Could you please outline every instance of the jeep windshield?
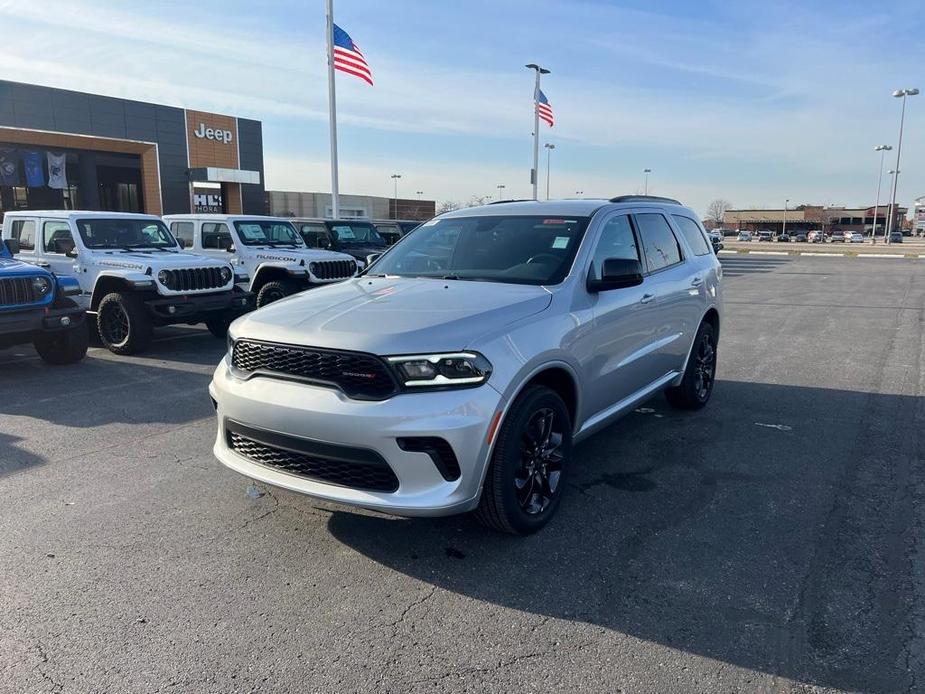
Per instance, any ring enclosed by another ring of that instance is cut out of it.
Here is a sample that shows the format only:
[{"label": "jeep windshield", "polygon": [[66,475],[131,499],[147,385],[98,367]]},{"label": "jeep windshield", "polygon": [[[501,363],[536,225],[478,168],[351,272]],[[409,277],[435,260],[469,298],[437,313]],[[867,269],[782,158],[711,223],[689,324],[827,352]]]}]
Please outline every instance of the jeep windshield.
[{"label": "jeep windshield", "polygon": [[359,245],[386,246],[386,242],[372,224],[367,222],[346,222],[339,221],[327,223],[330,233],[337,244],[342,246]]},{"label": "jeep windshield", "polygon": [[248,246],[258,246],[262,245],[296,247],[304,247],[303,241],[291,223],[279,221],[255,220],[233,222],[241,243]]},{"label": "jeep windshield", "polygon": [[503,216],[476,216],[436,219],[418,227],[383,255],[371,268],[370,275],[414,277],[540,285],[558,284],[567,276],[589,219],[581,217]]},{"label": "jeep windshield", "polygon": [[[159,220],[122,218],[103,218],[99,219],[86,219],[77,221],[77,227],[84,244],[87,248],[96,250],[177,249],[178,245],[164,224]],[[54,233],[57,237],[60,233],[62,242],[70,239],[70,232],[63,229]]]}]

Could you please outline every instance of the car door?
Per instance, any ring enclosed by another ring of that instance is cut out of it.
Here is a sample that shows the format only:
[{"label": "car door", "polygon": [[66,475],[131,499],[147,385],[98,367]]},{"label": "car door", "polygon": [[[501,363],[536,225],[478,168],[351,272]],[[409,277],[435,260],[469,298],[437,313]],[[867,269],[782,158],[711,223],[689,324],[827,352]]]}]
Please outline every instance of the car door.
[{"label": "car door", "polygon": [[[587,412],[592,416],[644,388],[658,377],[655,322],[651,313],[655,307],[655,296],[651,289],[651,282],[646,278],[639,286],[590,293],[592,319],[591,329],[581,339],[585,344],[576,346],[576,352],[583,355],[584,382],[589,384],[586,400]],[[604,219],[594,250],[590,265],[587,270],[589,279],[599,279],[603,261],[609,258],[635,259],[643,262],[638,239],[629,213],[621,212]]]},{"label": "car door", "polygon": [[42,219],[41,224],[41,244],[43,251],[43,261],[50,270],[58,275],[76,275],[75,267],[76,259],[67,255],[67,251],[75,249],[75,243],[69,221],[60,219]]},{"label": "car door", "polygon": [[37,219],[29,219],[13,218],[10,230],[10,237],[19,242],[19,251],[16,256],[19,259],[27,262],[36,263],[41,261],[41,250],[36,248],[37,228]]},{"label": "car door", "polygon": [[229,253],[228,248],[234,244],[233,238],[227,224],[223,222],[207,222],[203,221],[200,225],[199,239],[201,247],[196,252],[225,262],[232,262],[238,253]]},{"label": "car door", "polygon": [[[658,347],[656,370],[662,375],[681,369],[698,324],[701,301],[700,297],[704,284],[704,271],[697,272],[697,264],[693,259],[692,253],[682,244],[671,225],[667,215],[659,211],[645,211],[634,215],[649,273],[648,278],[652,283],[651,290],[656,296],[655,306],[652,315],[655,322],[655,343]],[[706,246],[706,253],[713,252]]]}]

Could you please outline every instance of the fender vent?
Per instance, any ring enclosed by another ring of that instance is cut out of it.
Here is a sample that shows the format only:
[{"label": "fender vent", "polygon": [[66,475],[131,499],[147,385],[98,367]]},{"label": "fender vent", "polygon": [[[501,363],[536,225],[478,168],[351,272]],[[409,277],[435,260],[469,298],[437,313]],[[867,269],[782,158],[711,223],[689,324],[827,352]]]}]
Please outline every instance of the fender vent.
[{"label": "fender vent", "polygon": [[396,439],[398,445],[403,451],[425,453],[429,455],[434,464],[445,480],[452,481],[459,479],[461,473],[458,461],[452,446],[444,439],[437,437],[404,437]]}]

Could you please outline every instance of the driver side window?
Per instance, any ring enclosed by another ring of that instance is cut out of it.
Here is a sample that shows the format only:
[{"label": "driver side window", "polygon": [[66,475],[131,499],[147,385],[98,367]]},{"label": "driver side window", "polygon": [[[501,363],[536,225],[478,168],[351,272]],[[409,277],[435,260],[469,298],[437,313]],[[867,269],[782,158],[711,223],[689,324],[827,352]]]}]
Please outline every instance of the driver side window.
[{"label": "driver side window", "polygon": [[59,222],[51,221],[43,223],[43,243],[46,253],[65,254],[74,248],[75,246],[68,222]]},{"label": "driver side window", "polygon": [[640,261],[640,254],[629,215],[617,215],[605,223],[595,251],[590,272],[590,278],[596,280],[600,279],[601,268],[605,260],[611,258],[634,260]]}]

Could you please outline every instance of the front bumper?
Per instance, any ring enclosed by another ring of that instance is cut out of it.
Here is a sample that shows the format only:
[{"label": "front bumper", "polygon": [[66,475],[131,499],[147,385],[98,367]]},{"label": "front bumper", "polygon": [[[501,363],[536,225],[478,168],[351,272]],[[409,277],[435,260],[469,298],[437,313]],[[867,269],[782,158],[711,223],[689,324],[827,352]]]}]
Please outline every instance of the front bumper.
[{"label": "front bumper", "polygon": [[[353,401],[335,389],[259,376],[241,380],[230,373],[226,357],[216,369],[209,390],[217,410],[218,428],[213,451],[221,463],[247,477],[315,497],[399,515],[416,516],[448,515],[468,511],[476,507],[490,451],[487,436],[494,413],[503,407],[501,395],[488,385],[470,389],[401,394],[384,401]],[[228,428],[243,425],[263,434],[266,440],[294,437],[304,440],[306,447],[344,447],[381,458],[398,480],[396,491],[371,491],[307,478],[264,465],[240,454],[229,445]],[[448,482],[428,453],[402,450],[398,438],[435,437],[445,440],[452,448],[459,465],[459,478]]]},{"label": "front bumper", "polygon": [[49,307],[42,307],[4,312],[0,312],[0,334],[4,335],[17,334],[31,334],[39,332],[55,332],[69,329],[82,323],[85,319],[84,309],[76,308],[57,309]]},{"label": "front bumper", "polygon": [[253,310],[256,305],[255,295],[251,292],[242,290],[236,285],[231,291],[197,295],[180,295],[173,297],[161,297],[146,301],[145,304],[149,312],[160,321],[165,323],[198,322],[197,318],[206,319],[218,314],[227,314],[230,319]]}]

